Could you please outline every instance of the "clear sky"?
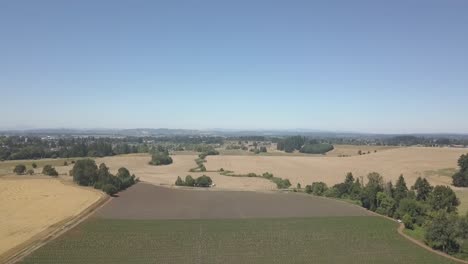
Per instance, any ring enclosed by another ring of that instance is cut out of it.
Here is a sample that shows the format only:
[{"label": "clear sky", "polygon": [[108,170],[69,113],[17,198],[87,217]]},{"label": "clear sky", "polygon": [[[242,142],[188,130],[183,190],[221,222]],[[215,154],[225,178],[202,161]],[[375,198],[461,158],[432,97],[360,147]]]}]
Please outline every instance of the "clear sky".
[{"label": "clear sky", "polygon": [[191,128],[288,129],[301,128],[340,131],[354,131],[388,133],[437,132],[468,133],[468,0],[340,1],[213,0],[123,1],[114,0],[98,1],[28,1],[0,1],[0,128]]}]

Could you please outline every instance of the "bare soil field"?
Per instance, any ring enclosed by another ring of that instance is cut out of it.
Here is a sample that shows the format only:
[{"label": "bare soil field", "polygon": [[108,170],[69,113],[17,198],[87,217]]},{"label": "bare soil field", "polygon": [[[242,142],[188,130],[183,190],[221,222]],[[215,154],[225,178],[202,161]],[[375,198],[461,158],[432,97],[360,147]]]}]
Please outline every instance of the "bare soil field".
[{"label": "bare soil field", "polygon": [[92,189],[87,189],[70,184],[54,178],[19,176],[17,177],[0,178],[0,255],[4,254],[8,254],[8,251],[26,242],[41,233],[55,229],[54,226],[75,216],[100,199],[103,194]]},{"label": "bare soil field", "polygon": [[383,151],[366,155],[349,157],[304,157],[250,156],[208,156],[206,166],[207,170],[215,170],[222,168],[239,173],[247,173],[252,172],[256,173],[271,172],[276,176],[289,179],[294,187],[297,182],[305,185],[315,181],[322,181],[330,185],[342,182],[347,172],[351,172],[356,176],[364,176],[373,171],[381,173],[386,181],[391,180],[395,182],[400,174],[404,175],[408,185],[412,185],[418,176],[424,176],[433,184],[442,184],[447,185],[451,184],[451,174],[457,167],[457,161],[460,155],[467,153],[467,149],[410,147],[393,149]]},{"label": "bare soil field", "polygon": [[221,190],[271,190],[276,188],[274,184],[259,178],[236,178],[223,176],[216,172],[189,172],[190,169],[197,166],[194,160],[199,156],[195,155],[172,155],[173,163],[169,165],[159,166],[148,165],[151,158],[149,154],[135,154],[133,155],[125,155],[95,159],[98,165],[103,162],[110,168],[113,173],[117,172],[118,168],[123,167],[127,168],[143,181],[159,185],[170,186],[174,184],[178,176],[184,177],[189,174],[196,178],[204,174],[211,177],[216,185],[216,189]]},{"label": "bare soil field", "polygon": [[104,206],[96,213],[96,217],[118,219],[217,219],[299,217],[349,216],[362,216],[371,215],[368,211],[360,207],[344,202],[309,195],[294,193],[266,193],[233,191],[223,192],[213,191],[209,189],[175,189],[160,187],[149,184],[140,183],[125,191]]}]

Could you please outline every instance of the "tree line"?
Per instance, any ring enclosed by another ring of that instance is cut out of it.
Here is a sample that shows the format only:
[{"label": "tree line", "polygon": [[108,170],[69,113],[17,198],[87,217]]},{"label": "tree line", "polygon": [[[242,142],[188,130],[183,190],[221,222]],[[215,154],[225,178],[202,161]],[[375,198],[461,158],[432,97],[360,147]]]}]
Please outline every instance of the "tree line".
[{"label": "tree line", "polygon": [[212,179],[209,176],[203,175],[195,179],[190,175],[187,175],[183,181],[179,175],[175,183],[176,186],[180,186],[197,187],[211,187],[213,183]]},{"label": "tree line", "polygon": [[277,149],[289,153],[291,153],[297,150],[302,153],[317,154],[323,154],[334,149],[333,145],[326,142],[320,142],[315,139],[309,139],[305,137],[301,136],[291,136],[277,141]]},{"label": "tree line", "polygon": [[353,200],[365,208],[374,212],[401,220],[407,229],[422,228],[425,234],[424,238],[426,243],[433,248],[452,254],[460,252],[462,243],[468,236],[468,216],[458,216],[457,207],[460,203],[455,193],[450,187],[441,185],[433,186],[424,178],[419,177],[409,189],[402,174],[394,185],[391,181],[385,183],[383,177],[379,174],[374,172],[367,175],[367,181],[365,185],[363,178],[355,178],[351,172],[347,174],[344,181],[331,187],[322,182],[316,182],[306,186],[305,191],[314,195],[345,199]]},{"label": "tree line", "polygon": [[142,143],[129,143],[127,139],[111,138],[95,138],[93,137],[79,138],[44,139],[36,137],[10,136],[12,137],[0,137],[0,160],[42,159],[43,158],[59,158],[82,157],[99,157],[123,154],[144,152],[148,152],[147,146]]}]

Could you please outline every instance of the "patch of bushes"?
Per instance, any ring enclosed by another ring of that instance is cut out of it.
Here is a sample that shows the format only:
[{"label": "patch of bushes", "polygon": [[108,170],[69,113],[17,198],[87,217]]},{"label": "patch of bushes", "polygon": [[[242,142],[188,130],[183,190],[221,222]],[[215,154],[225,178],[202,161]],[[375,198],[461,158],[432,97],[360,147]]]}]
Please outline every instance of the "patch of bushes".
[{"label": "patch of bushes", "polygon": [[50,165],[46,165],[43,167],[42,174],[50,176],[57,177],[59,175],[55,168]]},{"label": "patch of bushes", "polygon": [[301,153],[316,154],[324,154],[334,149],[333,145],[326,143],[322,143],[312,144],[308,143],[303,146],[302,147],[300,150]]},{"label": "patch of bushes", "polygon": [[[112,195],[133,185],[139,181],[139,180],[135,175],[130,173],[129,170],[123,167],[119,168],[117,173],[115,176],[111,174],[108,167],[103,163],[100,164],[98,168],[94,160],[89,159],[77,160],[73,168],[70,172],[71,176],[73,176],[73,180],[80,185],[85,186],[92,186],[97,189],[101,189],[108,194]],[[115,186],[116,191],[108,186],[110,185]]]},{"label": "patch of bushes", "polygon": [[173,161],[172,159],[167,152],[156,152],[152,154],[152,158],[149,164],[157,166],[163,165],[167,165],[173,163]]},{"label": "patch of bushes", "polygon": [[18,175],[21,175],[25,173],[26,171],[26,166],[23,164],[19,164],[15,166],[13,170],[14,173]]},{"label": "patch of bushes", "polygon": [[184,182],[179,175],[175,183],[176,186],[180,186],[197,187],[208,187],[212,186],[213,183],[211,178],[209,176],[203,175],[195,179],[194,179],[189,175],[187,175]]}]

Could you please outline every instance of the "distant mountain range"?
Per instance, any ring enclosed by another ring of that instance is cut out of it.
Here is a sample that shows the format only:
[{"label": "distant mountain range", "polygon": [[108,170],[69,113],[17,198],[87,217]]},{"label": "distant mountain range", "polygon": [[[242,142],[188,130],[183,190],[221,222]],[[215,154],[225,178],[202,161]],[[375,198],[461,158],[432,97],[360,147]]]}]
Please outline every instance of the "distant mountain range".
[{"label": "distant mountain range", "polygon": [[251,130],[221,129],[199,130],[187,129],[149,128],[121,129],[70,129],[65,128],[61,129],[36,129],[14,130],[0,130],[0,135],[20,135],[43,136],[110,136],[114,137],[119,136],[133,136],[138,137],[151,136],[155,137],[166,136],[220,136],[227,137],[250,136],[287,136],[296,135],[320,137],[360,138],[364,137],[369,138],[383,138],[403,135],[408,136],[408,135],[435,138],[441,137],[448,138],[468,138],[468,134],[444,133],[424,133],[402,134],[376,134],[370,133],[348,132],[323,131],[319,130],[301,129],[269,130]]}]

